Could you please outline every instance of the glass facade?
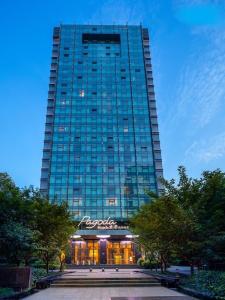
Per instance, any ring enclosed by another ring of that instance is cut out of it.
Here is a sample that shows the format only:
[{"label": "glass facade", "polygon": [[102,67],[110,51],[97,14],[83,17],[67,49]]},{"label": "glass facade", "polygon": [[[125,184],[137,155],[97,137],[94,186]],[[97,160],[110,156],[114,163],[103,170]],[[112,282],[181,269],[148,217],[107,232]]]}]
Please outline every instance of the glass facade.
[{"label": "glass facade", "polygon": [[[159,179],[162,174],[162,167],[157,118],[149,46],[148,31],[140,26],[120,26],[62,25],[54,29],[52,57],[43,157],[42,165],[41,190],[44,194],[48,195],[51,202],[58,202],[67,201],[70,209],[75,219],[80,220],[85,214],[94,219],[104,219],[110,217],[120,221],[127,220],[148,198],[145,193],[146,189],[159,193],[161,189]],[[92,243],[88,247],[91,259],[98,262],[98,253],[97,244]],[[107,253],[111,260],[126,256],[131,257],[129,248],[126,244],[127,253],[121,256],[119,250],[117,258]],[[80,250],[80,261],[84,253]],[[124,249],[122,244],[118,249]]]}]

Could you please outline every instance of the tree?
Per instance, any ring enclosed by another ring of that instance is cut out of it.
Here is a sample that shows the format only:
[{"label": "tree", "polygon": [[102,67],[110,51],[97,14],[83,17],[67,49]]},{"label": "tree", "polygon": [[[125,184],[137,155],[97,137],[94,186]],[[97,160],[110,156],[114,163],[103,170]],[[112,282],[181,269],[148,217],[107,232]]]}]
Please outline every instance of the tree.
[{"label": "tree", "polygon": [[190,238],[194,231],[195,225],[186,212],[179,204],[175,197],[168,195],[163,195],[159,197],[149,194],[153,197],[152,201],[142,206],[139,212],[132,218],[131,222],[134,232],[139,235],[139,242],[144,246],[146,251],[150,253],[159,261],[162,271],[165,271],[172,254],[177,253],[180,249]]},{"label": "tree", "polygon": [[0,173],[0,205],[1,209],[0,216],[0,256],[5,259],[7,263],[16,264],[18,265],[22,262],[28,264],[28,259],[34,251],[36,247],[37,238],[38,234],[30,229],[28,225],[31,218],[31,204],[29,200],[23,198],[23,194],[20,189],[16,186],[8,174],[4,173]]},{"label": "tree", "polygon": [[174,180],[168,181],[163,179],[163,183],[165,187],[165,194],[175,197],[179,203],[179,205],[196,221],[196,232],[189,241],[188,247],[184,246],[180,254],[181,257],[185,257],[190,263],[191,267],[194,264],[212,264],[225,261],[225,221],[224,217],[225,213],[225,173],[218,169],[213,171],[205,171],[199,179],[194,179],[187,176],[186,169],[181,165],[178,169],[179,179],[177,186]]},{"label": "tree", "polygon": [[[74,231],[74,224],[72,220],[66,202],[60,205],[52,204],[48,201],[35,192],[33,195],[33,209],[35,221],[35,229],[40,233],[39,242],[41,256],[45,263],[47,273],[49,270],[49,262],[58,256],[61,257],[61,253],[65,248],[71,235]],[[61,270],[62,268],[62,262],[61,264]]]},{"label": "tree", "polygon": [[1,245],[0,247],[1,251],[1,256],[5,258],[7,262],[14,264],[18,266],[22,263],[29,265],[29,259],[34,256],[38,246],[38,232],[33,231],[29,228],[26,227],[20,223],[14,222],[10,220],[10,221],[1,226],[0,225]]},{"label": "tree", "polygon": [[[49,262],[56,257],[65,249],[71,234],[74,232],[74,225],[69,212],[67,204],[63,203],[59,205],[50,203],[47,199],[43,198],[38,189],[32,187],[20,189],[16,186],[7,173],[0,173],[0,205],[1,209],[0,214],[0,256],[5,259],[7,263],[20,265],[22,263],[29,264],[29,259],[38,255],[44,260],[47,272],[49,268]],[[60,267],[62,267],[63,260]]]}]

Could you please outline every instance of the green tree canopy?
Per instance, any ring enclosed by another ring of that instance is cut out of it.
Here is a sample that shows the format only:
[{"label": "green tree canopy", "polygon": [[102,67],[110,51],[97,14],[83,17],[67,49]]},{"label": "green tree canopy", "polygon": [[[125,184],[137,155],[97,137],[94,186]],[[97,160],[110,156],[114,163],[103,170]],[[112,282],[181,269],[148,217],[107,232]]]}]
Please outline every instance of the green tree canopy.
[{"label": "green tree canopy", "polygon": [[33,256],[39,256],[45,261],[47,272],[50,260],[58,256],[65,248],[71,235],[74,231],[75,226],[72,220],[66,203],[59,204],[52,204],[40,194],[39,190],[32,187],[19,189],[12,180],[6,173],[0,173],[0,205],[1,209],[0,214],[0,254],[1,258],[6,260],[7,263],[14,264],[29,263],[29,259]]},{"label": "green tree canopy", "polygon": [[223,262],[225,258],[225,173],[220,170],[210,171],[205,171],[199,179],[195,179],[188,177],[185,168],[182,166],[178,168],[178,183],[174,180],[162,180],[165,189],[163,194],[157,197],[150,193],[151,201],[143,206],[132,220],[134,231],[138,233],[140,237],[139,239],[146,249],[150,249],[152,253],[157,253],[165,260],[169,260],[172,252],[182,260],[189,261],[190,265],[197,264],[210,264]]}]

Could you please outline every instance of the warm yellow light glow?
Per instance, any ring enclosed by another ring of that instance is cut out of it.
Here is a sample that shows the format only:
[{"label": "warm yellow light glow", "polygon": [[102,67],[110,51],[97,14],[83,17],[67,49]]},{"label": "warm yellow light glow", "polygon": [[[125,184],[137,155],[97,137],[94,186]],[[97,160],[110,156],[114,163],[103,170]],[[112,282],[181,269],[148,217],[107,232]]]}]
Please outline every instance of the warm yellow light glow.
[{"label": "warm yellow light glow", "polygon": [[73,238],[74,238],[74,239],[82,237],[79,235],[74,235],[70,237]]},{"label": "warm yellow light glow", "polygon": [[96,235],[97,238],[103,238],[104,239],[105,238],[109,238],[111,236],[109,235]]}]

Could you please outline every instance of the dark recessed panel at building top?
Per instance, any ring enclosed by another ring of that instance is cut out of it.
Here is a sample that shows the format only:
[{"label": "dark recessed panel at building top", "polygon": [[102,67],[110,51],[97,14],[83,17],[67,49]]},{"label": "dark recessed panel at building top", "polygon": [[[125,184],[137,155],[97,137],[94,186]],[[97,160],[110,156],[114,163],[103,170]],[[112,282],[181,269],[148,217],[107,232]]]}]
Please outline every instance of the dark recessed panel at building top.
[{"label": "dark recessed panel at building top", "polygon": [[118,34],[107,34],[99,33],[101,34],[84,33],[82,36],[82,42],[85,43],[115,43],[119,44],[120,42],[120,35]]}]

